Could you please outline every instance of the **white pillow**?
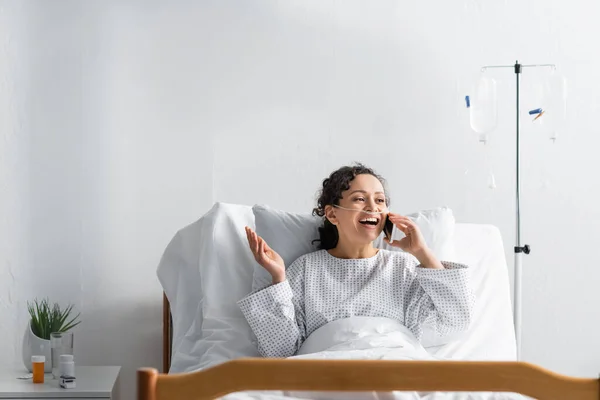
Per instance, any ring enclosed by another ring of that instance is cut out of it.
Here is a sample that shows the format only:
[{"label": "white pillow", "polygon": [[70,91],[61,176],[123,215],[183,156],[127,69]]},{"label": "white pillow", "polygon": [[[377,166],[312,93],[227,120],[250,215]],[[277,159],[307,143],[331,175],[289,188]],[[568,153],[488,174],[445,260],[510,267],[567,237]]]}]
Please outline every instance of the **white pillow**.
[{"label": "white pillow", "polygon": [[253,337],[249,326],[236,303],[251,291],[253,268],[256,263],[248,247],[244,226],[254,227],[252,207],[222,203],[217,203],[200,220],[178,232],[167,248],[156,273],[170,302],[174,323],[174,332],[171,367],[170,372],[186,372],[204,368],[235,358],[259,356],[256,347],[252,342]]},{"label": "white pillow", "polygon": [[[292,213],[274,209],[265,205],[254,205],[253,210],[255,217],[256,231],[284,260],[286,267],[290,266],[301,255],[317,250],[318,242],[312,243],[313,240],[319,238],[318,229],[323,223],[322,217],[316,217],[309,214]],[[446,207],[440,207],[430,210],[424,210],[406,215],[418,225],[428,245],[439,259],[445,261],[452,261],[456,259],[454,247],[454,236],[455,220],[451,209]],[[461,338],[463,333],[452,334],[442,337],[438,336],[432,325],[424,325],[421,341],[424,347],[439,346]],[[252,290],[257,291],[271,284],[271,277],[267,271],[259,265],[255,264],[253,276]],[[397,251],[402,251],[398,248],[388,245],[383,239],[383,233],[374,242],[374,247]],[[402,233],[395,229],[392,235],[394,239],[401,237]]]}]

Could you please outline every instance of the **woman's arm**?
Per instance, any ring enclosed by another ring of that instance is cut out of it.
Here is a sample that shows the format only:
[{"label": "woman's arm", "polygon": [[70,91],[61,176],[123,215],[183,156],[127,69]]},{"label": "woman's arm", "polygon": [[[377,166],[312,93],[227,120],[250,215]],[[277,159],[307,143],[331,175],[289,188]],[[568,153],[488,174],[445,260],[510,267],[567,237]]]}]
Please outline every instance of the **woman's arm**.
[{"label": "woman's arm", "polygon": [[429,248],[425,248],[415,253],[414,255],[417,259],[422,267],[426,268],[435,269],[444,269],[444,266],[437,258]]},{"label": "woman's arm", "polygon": [[304,287],[303,276],[304,264],[303,260],[296,260],[286,272],[287,279],[278,283],[274,277],[274,284],[250,295],[238,302],[241,310],[257,338],[259,353],[265,357],[289,357],[296,354],[306,337],[304,309]]},{"label": "woman's arm", "polygon": [[409,260],[407,258],[403,266],[407,269],[402,290],[403,296],[405,325],[420,339],[422,331],[422,326],[427,320],[434,320],[437,332],[441,335],[466,330],[470,324],[473,305],[473,298],[470,287],[467,266],[460,264],[439,261],[428,247],[418,226],[409,218],[397,214],[389,213],[389,220],[406,235],[403,239],[396,241],[385,240],[391,245],[397,247],[415,256]]},{"label": "woman's arm", "polygon": [[467,265],[449,262],[439,262],[443,267],[442,269],[429,267],[425,267],[415,259],[408,267],[404,289],[404,310],[405,324],[419,339],[422,332],[422,325],[427,321],[433,322],[437,332],[440,336],[467,330],[471,321],[474,300],[469,281],[469,274]]}]

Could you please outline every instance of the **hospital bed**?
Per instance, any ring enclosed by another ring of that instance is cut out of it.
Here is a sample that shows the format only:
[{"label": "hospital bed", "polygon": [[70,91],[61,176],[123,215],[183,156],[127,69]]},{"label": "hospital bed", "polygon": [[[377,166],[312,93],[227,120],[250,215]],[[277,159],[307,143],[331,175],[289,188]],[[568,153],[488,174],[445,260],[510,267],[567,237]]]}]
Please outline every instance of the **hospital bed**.
[{"label": "hospital bed", "polygon": [[[159,277],[165,291],[163,302],[163,372],[148,368],[138,369],[138,400],[196,400],[220,398],[247,400],[251,399],[270,400],[306,398],[324,398],[355,399],[358,392],[372,394],[378,399],[399,398],[410,391],[419,398],[484,399],[517,399],[519,393],[533,398],[546,399],[600,400],[600,380],[593,378],[577,378],[560,375],[531,364],[516,361],[516,350],[509,293],[509,284],[503,244],[498,229],[489,225],[457,223],[452,229],[456,261],[468,264],[472,271],[471,279],[477,300],[472,325],[468,332],[436,342],[434,337],[426,347],[427,352],[446,361],[266,359],[258,357],[251,332],[232,298],[239,299],[251,291],[253,257],[247,253],[243,225],[255,226],[251,207],[218,203],[203,218],[178,232],[167,248],[159,267]],[[482,397],[460,397],[466,392],[480,392]],[[215,282],[228,282],[227,291]],[[385,397],[386,393],[398,393],[400,397]]]}]

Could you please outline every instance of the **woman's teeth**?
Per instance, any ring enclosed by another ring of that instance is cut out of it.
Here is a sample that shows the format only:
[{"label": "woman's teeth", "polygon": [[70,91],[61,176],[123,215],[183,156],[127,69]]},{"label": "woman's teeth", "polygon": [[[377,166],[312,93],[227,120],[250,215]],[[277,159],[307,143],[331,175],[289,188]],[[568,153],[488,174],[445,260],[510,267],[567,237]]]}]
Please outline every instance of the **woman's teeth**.
[{"label": "woman's teeth", "polygon": [[377,218],[366,218],[358,221],[360,222],[358,223],[372,225],[377,225],[379,221]]}]

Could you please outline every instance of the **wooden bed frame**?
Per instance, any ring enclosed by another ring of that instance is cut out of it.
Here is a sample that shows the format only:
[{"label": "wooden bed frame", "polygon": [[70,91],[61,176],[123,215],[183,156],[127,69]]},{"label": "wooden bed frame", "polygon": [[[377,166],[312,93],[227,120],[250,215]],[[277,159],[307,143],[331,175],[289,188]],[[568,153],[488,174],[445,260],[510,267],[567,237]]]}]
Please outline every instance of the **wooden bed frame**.
[{"label": "wooden bed frame", "polygon": [[169,301],[165,293],[163,293],[163,315],[162,313],[163,320],[162,322],[163,328],[162,349],[163,355],[162,361],[163,365],[163,373],[168,373],[171,364],[172,342],[172,319],[170,311],[170,306]]},{"label": "wooden bed frame", "polygon": [[249,390],[327,391],[486,391],[519,393],[538,399],[577,400],[600,400],[600,379],[576,378],[560,375],[525,362],[424,361],[313,360],[255,359],[238,359],[198,372],[175,374],[167,374],[170,364],[172,332],[172,323],[168,299],[163,295],[163,374],[152,368],[142,368],[137,370],[137,400],[206,400],[213,399],[235,392]]}]

